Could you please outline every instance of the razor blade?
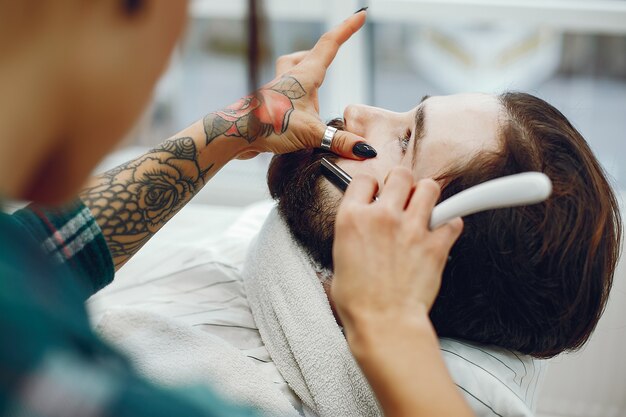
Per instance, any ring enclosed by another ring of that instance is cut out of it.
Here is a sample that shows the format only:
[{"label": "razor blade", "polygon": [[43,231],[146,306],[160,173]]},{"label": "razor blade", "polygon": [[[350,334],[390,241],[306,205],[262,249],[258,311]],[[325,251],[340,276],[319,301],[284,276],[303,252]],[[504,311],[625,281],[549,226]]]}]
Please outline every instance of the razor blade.
[{"label": "razor blade", "polygon": [[[429,224],[431,231],[457,217],[462,217],[488,210],[534,204],[544,201],[552,194],[552,184],[550,179],[544,174],[540,172],[526,172],[499,178],[482,183],[461,192],[438,204],[433,210]],[[321,161],[322,171],[327,179],[343,192],[345,192],[353,177],[325,157]],[[378,201],[378,197],[374,197],[374,201]]]}]

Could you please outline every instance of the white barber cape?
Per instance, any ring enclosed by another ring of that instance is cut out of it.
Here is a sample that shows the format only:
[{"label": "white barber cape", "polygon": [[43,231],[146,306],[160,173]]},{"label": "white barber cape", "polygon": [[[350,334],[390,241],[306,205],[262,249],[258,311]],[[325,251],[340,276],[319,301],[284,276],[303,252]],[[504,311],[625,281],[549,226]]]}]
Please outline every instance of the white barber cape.
[{"label": "white barber cape", "polygon": [[[171,251],[161,248],[161,253],[152,253],[149,259],[166,261],[170,266],[152,274],[139,285],[107,291],[92,303],[92,316],[102,336],[128,354],[139,370],[152,380],[168,385],[182,385],[200,383],[212,384],[213,388],[236,401],[243,401],[265,412],[276,409],[280,415],[307,416],[318,415],[297,395],[284,378],[291,370],[280,369],[271,356],[256,325],[242,279],[241,271],[250,242],[259,229],[270,207],[264,205],[251,208],[214,245]],[[477,416],[533,416],[545,362],[502,349],[480,346],[457,340],[441,339],[442,354],[454,380]]]}]

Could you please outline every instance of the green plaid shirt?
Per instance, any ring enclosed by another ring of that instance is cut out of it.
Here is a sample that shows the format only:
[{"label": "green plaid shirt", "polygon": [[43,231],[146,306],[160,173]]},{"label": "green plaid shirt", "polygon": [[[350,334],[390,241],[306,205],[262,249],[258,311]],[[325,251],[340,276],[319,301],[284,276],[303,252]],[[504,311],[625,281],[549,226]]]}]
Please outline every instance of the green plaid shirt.
[{"label": "green plaid shirt", "polygon": [[149,383],[137,375],[128,361],[94,334],[90,327],[84,303],[86,299],[112,281],[114,274],[114,267],[105,241],[89,210],[80,202],[61,210],[50,211],[31,206],[12,215],[0,213],[0,364],[0,416],[74,416],[78,417],[103,416],[253,416],[253,411],[228,404],[203,387],[193,387],[177,390],[166,389]]}]

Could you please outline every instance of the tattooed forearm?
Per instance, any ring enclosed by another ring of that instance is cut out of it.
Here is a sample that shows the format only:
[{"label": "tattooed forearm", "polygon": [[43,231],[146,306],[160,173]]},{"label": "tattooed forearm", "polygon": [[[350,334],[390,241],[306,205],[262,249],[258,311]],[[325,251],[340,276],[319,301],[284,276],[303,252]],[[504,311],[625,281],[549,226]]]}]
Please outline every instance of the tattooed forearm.
[{"label": "tattooed forearm", "polygon": [[258,139],[275,134],[279,135],[285,132],[289,125],[290,116],[294,109],[293,102],[305,96],[306,92],[298,80],[290,76],[284,76],[272,85],[264,87],[252,94],[243,98],[236,103],[220,111],[208,114],[203,121],[207,144],[211,143],[214,139],[222,135],[230,137],[242,138],[251,143]]},{"label": "tattooed forearm", "polygon": [[[198,192],[210,177],[241,150],[241,142],[211,143],[219,136],[241,138],[249,144],[260,138],[265,138],[273,134],[280,135],[288,129],[291,114],[294,110],[294,102],[308,94],[294,77],[286,76],[223,110],[209,114],[199,124],[191,126],[181,138],[169,140],[140,157],[105,173],[98,177],[81,193],[81,197],[89,208],[97,221],[107,242],[117,269],[130,259],[152,236]],[[209,148],[218,149],[212,157]],[[214,162],[208,162],[206,158],[212,158]]]},{"label": "tattooed forearm", "polygon": [[109,246],[117,269],[131,257],[181,208],[202,188],[214,164],[201,167],[198,161],[198,153],[194,140],[188,136],[176,139],[169,140],[139,158],[122,165],[103,174],[81,193],[81,197],[96,219]]}]

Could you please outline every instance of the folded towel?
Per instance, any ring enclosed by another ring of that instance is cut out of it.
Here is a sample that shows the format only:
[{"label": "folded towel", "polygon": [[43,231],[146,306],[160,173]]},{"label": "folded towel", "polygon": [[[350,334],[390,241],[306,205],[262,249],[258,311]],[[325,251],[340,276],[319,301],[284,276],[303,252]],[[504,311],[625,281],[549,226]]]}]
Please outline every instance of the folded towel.
[{"label": "folded towel", "polygon": [[[255,321],[267,350],[285,379],[304,404],[320,417],[351,416],[379,416],[381,412],[372,391],[352,356],[344,336],[333,315],[325,292],[311,260],[295,242],[285,223],[274,208],[263,226],[256,240],[251,246],[242,273],[247,296]],[[528,356],[491,346],[481,346],[459,340],[441,339],[441,351],[453,379],[477,416],[531,417],[545,364]]]},{"label": "folded towel", "polygon": [[353,357],[343,334],[334,317],[320,280],[312,267],[310,260],[294,241],[286,225],[274,209],[270,214],[258,237],[251,247],[243,271],[243,277],[247,295],[255,320],[267,349],[287,382],[307,407],[321,417],[381,416],[381,412],[369,385]]},{"label": "folded towel", "polygon": [[[333,316],[325,293],[311,262],[295,242],[281,218],[273,211],[263,226],[263,230],[250,248],[244,268],[246,292],[254,318],[245,315],[247,328],[254,319],[265,344],[263,366],[270,366],[272,361],[304,405],[302,409],[306,416],[369,416],[380,415],[379,407],[368,385],[351,355],[347,344]],[[276,386],[275,381],[233,344],[224,341],[222,333],[210,334],[183,321],[173,321],[158,314],[126,309],[107,312],[97,327],[103,336],[128,354],[135,366],[153,381],[176,386],[198,383],[211,385],[223,395],[274,415],[297,416],[297,412],[283,393]],[[531,417],[546,363],[507,350],[448,339],[441,339],[441,350],[452,377],[477,416]],[[206,284],[196,291],[189,291],[204,278],[198,271],[182,269],[174,279],[190,298],[182,297],[179,292],[172,292],[172,302],[191,303],[196,298],[206,310]],[[218,258],[239,266],[248,247],[247,240],[238,235],[236,241],[221,241],[219,247],[229,245],[236,256],[225,256],[220,252]],[[229,279],[241,280],[238,268],[229,271]],[[176,310],[164,307],[157,312],[171,315]],[[159,305],[170,306],[164,303],[163,294],[159,292]],[[249,231],[251,240],[258,229],[252,227]],[[222,276],[206,282],[221,282]],[[245,304],[246,294],[237,299]],[[127,303],[127,296],[116,301]],[[136,287],[137,291],[145,291],[145,287]]]},{"label": "folded towel", "polygon": [[233,347],[219,338],[154,313],[131,309],[112,309],[105,314],[95,328],[104,338],[127,354],[132,363],[144,376],[153,381],[168,386],[210,385],[215,391],[235,402],[248,405],[266,414],[274,416],[296,417],[300,415],[287,399],[239,349]]}]

